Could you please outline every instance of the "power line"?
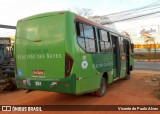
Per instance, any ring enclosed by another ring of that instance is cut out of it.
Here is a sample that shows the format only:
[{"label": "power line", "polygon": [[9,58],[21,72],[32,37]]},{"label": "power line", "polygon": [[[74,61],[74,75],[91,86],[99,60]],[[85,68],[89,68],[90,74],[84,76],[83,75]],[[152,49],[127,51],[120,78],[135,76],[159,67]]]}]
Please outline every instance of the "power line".
[{"label": "power line", "polygon": [[106,15],[103,16],[110,16],[114,15],[121,14],[128,12],[136,11],[139,10],[150,7],[157,5],[158,2],[160,2],[160,0],[158,0],[148,5],[138,8],[136,8],[124,11],[119,12]]},{"label": "power line", "polygon": [[146,16],[155,14],[160,13],[160,11],[158,11],[156,12],[150,13],[137,16],[124,19],[117,20],[109,22],[103,23],[103,25],[111,23],[119,22],[133,19]]},{"label": "power line", "polygon": [[154,10],[160,10],[160,5],[159,3],[156,7],[152,7],[154,6],[150,7],[143,9],[144,8],[137,10],[136,10],[133,12],[129,12],[125,11],[127,12],[121,14],[121,13],[114,15],[111,16],[107,15],[106,16],[113,20],[114,19],[119,18],[117,19],[122,18],[126,16],[131,16],[137,14],[144,13],[152,10],[156,11]]},{"label": "power line", "polygon": [[16,29],[16,26],[6,25],[4,25],[0,24],[0,28],[11,29]]},{"label": "power line", "polygon": [[142,7],[138,8],[125,11],[120,12],[107,15],[101,16],[102,17],[107,17],[111,20],[110,21],[106,21],[106,22],[100,24],[106,25],[104,24],[112,24],[118,22],[132,20],[143,18],[143,19],[148,17],[151,16],[157,15],[160,14],[160,0],[159,0],[157,1],[156,1],[149,5]]}]

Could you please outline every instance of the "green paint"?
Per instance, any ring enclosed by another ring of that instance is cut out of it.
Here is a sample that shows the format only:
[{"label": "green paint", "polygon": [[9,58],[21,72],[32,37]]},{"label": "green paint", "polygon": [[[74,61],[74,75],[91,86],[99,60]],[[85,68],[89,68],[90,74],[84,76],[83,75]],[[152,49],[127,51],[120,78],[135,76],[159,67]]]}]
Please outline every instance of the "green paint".
[{"label": "green paint", "polygon": [[[75,94],[81,94],[90,91],[95,90],[100,88],[100,84],[101,78],[105,71],[108,75],[108,83],[113,83],[113,70],[114,66],[113,61],[113,53],[103,54],[98,53],[94,54],[88,54],[83,51],[79,46],[77,42],[75,26],[75,14],[67,11],[63,14],[58,12],[52,12],[33,16],[20,20],[17,24],[16,36],[15,43],[15,53],[17,69],[16,77],[17,83],[18,88],[23,88],[37,90],[53,91],[57,92]],[[65,76],[65,53],[67,53],[72,57],[74,61],[70,76],[67,79]],[[123,78],[125,73],[124,67],[125,69],[125,61],[121,61],[122,66],[121,67],[121,72]],[[34,71],[36,70],[44,71],[44,74],[41,76],[34,76]],[[60,82],[62,83],[54,88],[50,88],[51,84],[56,82]],[[30,85],[24,86],[23,81],[26,80],[30,80]],[[83,61],[88,63],[88,67],[83,67]],[[64,85],[69,82],[69,86]],[[80,78],[80,80],[76,80],[76,78]]]}]

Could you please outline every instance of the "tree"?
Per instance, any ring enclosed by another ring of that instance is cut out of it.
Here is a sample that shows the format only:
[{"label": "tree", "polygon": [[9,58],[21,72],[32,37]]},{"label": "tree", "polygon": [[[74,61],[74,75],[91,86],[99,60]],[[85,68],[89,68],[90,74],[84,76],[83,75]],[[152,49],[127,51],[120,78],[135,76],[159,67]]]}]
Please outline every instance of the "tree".
[{"label": "tree", "polygon": [[[115,25],[112,23],[111,22],[109,17],[105,16],[93,16],[89,17],[89,19],[95,22],[105,26],[111,29],[116,30]],[[106,25],[106,23],[107,23],[107,24]]]},{"label": "tree", "polygon": [[69,10],[79,15],[87,18],[95,22],[105,26],[111,29],[116,30],[115,26],[112,22],[111,24],[110,18],[109,18],[106,16],[90,16],[93,14],[93,10],[91,9],[85,8],[81,8],[75,7],[73,8],[69,8]]},{"label": "tree", "polygon": [[130,36],[128,32],[124,31],[121,33],[129,37],[130,39]]},{"label": "tree", "polygon": [[[152,36],[149,32],[145,31],[145,30],[144,28],[141,32],[141,38],[144,38],[144,40],[146,44],[153,43],[154,43],[154,51],[155,49],[154,53],[154,57],[156,60],[156,50],[155,37]],[[148,51],[148,58],[150,61],[150,54],[151,46],[150,45],[147,47]]]},{"label": "tree", "polygon": [[93,11],[92,9],[85,8],[81,8],[76,7],[72,8],[69,8],[69,10],[79,15],[87,18],[92,15]]}]

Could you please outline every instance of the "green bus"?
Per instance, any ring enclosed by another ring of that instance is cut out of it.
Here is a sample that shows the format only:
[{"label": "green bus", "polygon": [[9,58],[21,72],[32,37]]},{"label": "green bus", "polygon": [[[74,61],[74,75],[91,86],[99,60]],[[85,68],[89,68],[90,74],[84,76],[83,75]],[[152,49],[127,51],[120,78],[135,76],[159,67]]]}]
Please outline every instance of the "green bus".
[{"label": "green bus", "polygon": [[122,78],[129,79],[130,77],[130,71],[133,70],[134,65],[133,50],[133,44],[130,38],[124,35],[111,30],[107,28],[75,14],[69,11],[59,11],[55,12],[52,12],[40,14],[25,18],[18,21],[17,25],[15,43],[16,74],[16,83],[18,88],[24,88],[27,90],[35,90],[50,91],[64,93],[74,94],[78,95],[88,93],[94,93],[98,96],[103,96],[106,91],[106,86],[117,80]]}]

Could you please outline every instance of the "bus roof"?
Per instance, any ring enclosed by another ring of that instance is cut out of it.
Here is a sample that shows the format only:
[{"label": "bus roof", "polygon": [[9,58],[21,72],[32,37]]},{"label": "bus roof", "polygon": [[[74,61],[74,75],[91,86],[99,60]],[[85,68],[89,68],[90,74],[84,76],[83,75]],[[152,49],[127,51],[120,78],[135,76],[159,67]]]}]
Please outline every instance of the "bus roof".
[{"label": "bus roof", "polygon": [[43,17],[51,16],[60,14],[64,14],[66,12],[70,12],[68,11],[54,11],[56,12],[51,12],[43,13],[35,15],[30,16],[19,20],[18,22],[20,22],[24,21],[38,18]]}]

